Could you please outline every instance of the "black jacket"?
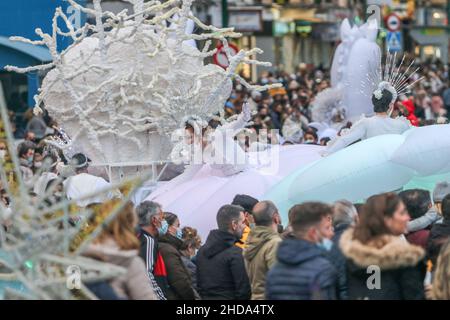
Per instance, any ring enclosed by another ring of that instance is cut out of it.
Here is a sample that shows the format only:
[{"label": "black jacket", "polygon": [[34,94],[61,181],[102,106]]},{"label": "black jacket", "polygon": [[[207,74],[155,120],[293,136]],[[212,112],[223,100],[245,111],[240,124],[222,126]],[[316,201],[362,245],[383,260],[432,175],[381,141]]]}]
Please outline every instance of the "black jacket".
[{"label": "black jacket", "polygon": [[[167,275],[160,271],[156,272],[155,267],[158,263],[158,262],[164,264],[162,257],[160,254],[159,249],[158,239],[154,237],[143,229],[139,228],[137,232],[138,237],[140,242],[140,250],[139,254],[144,261],[146,266],[147,273],[155,289],[155,293],[160,300],[166,300],[167,296],[168,284]],[[165,271],[165,268],[162,268],[162,271]]]},{"label": "black jacket", "polygon": [[180,250],[183,243],[181,240],[168,233],[159,239],[159,250],[165,263],[169,287],[167,291],[167,298],[170,300],[194,300],[196,297],[189,271],[187,269],[184,264]]},{"label": "black jacket", "polygon": [[346,260],[339,246],[339,242],[343,232],[349,228],[351,224],[340,224],[335,227],[335,233],[332,239],[333,243],[333,247],[331,249],[327,254],[327,256],[332,264],[333,264],[337,271],[338,281],[338,290],[337,294],[339,300],[344,300],[348,299],[347,287],[346,268]]},{"label": "black jacket", "polygon": [[336,299],[337,277],[335,268],[325,256],[325,251],[313,243],[303,240],[290,238],[282,241],[278,248],[277,257],[278,261],[268,273],[266,283],[266,299],[277,300],[327,300]]},{"label": "black jacket", "polygon": [[443,244],[449,239],[450,235],[450,220],[445,220],[441,223],[435,223],[432,227],[429,236],[427,246],[427,255],[428,259],[431,259],[434,266],[436,265],[438,255]]},{"label": "black jacket", "polygon": [[229,233],[218,230],[211,230],[205,243],[199,250],[196,257],[197,273],[197,279],[200,296],[204,299],[246,300],[251,298],[251,290],[249,280],[246,271],[242,251],[243,250],[235,245],[236,237]]},{"label": "black jacket", "polygon": [[378,300],[415,300],[424,299],[424,291],[423,282],[425,274],[424,255],[424,250],[418,246],[413,245],[409,243],[404,239],[390,235],[386,235],[380,236],[366,244],[364,244],[357,240],[353,239],[353,229],[349,229],[342,234],[340,244],[343,253],[346,258],[346,262],[348,289],[348,297],[352,300],[365,300],[369,299]]}]

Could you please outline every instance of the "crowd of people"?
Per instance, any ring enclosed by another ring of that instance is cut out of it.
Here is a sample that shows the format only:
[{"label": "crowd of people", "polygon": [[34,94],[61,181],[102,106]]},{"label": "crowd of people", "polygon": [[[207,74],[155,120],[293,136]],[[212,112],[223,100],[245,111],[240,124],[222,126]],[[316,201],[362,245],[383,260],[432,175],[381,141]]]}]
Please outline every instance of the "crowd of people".
[{"label": "crowd of people", "polygon": [[221,207],[216,214],[217,229],[211,230],[206,239],[200,239],[195,228],[184,225],[175,213],[167,212],[157,202],[145,201],[136,207],[130,202],[101,233],[83,254],[90,257],[126,268],[126,274],[111,280],[87,285],[99,299],[203,300],[307,300],[388,299],[393,300],[450,299],[450,279],[449,275],[450,249],[450,183],[442,182],[437,185],[432,195],[427,191],[418,189],[374,195],[365,202],[356,204],[343,200],[330,204],[318,202],[306,202],[293,206],[289,211],[289,219],[286,229],[281,226],[281,216],[275,204],[270,201],[260,201],[247,195],[236,195],[232,203]]},{"label": "crowd of people", "polygon": [[[343,200],[330,204],[315,202],[300,203],[290,208],[286,229],[282,223],[280,214],[274,202],[256,199],[247,195],[237,195],[231,203],[223,206],[216,212],[206,213],[216,215],[217,229],[211,230],[206,239],[201,239],[194,226],[184,226],[175,212],[166,212],[160,204],[147,200],[139,204],[127,203],[114,220],[104,227],[83,255],[126,268],[126,273],[111,280],[85,284],[100,299],[186,300],[213,299],[246,300],[276,299],[450,299],[450,182],[438,183],[432,195],[427,191],[418,189],[374,195],[365,202],[356,204]],[[22,179],[34,197],[43,197],[50,204],[66,199],[76,201],[77,206],[86,207],[93,203],[103,203],[118,196],[118,191],[113,190],[88,198],[84,196],[111,185],[107,180],[89,171],[89,158],[80,152],[67,160],[63,154],[49,147],[46,141],[62,134],[53,119],[45,115],[22,117],[14,125]],[[277,129],[279,134],[270,138],[280,144],[327,144],[333,137],[318,133],[312,111],[316,95],[330,86],[329,72],[323,68],[301,64],[295,74],[265,72],[259,80],[259,84],[282,83],[283,87],[263,92],[250,92],[241,84],[235,82],[232,94],[225,106],[227,116],[240,113],[246,100],[254,112],[249,130]],[[422,67],[421,74],[425,77],[412,92],[395,103],[394,115],[403,115],[415,126],[446,123],[450,107],[449,66],[429,63]],[[13,123],[23,108],[18,104],[9,112]],[[0,141],[0,159],[5,160],[7,145]],[[10,203],[6,190],[2,189],[2,201],[7,208]],[[352,128],[352,122],[343,124],[337,131]],[[2,220],[7,233],[10,225]]]},{"label": "crowd of people", "polygon": [[[256,83],[261,85],[281,83],[282,87],[264,92],[248,91],[246,87],[236,82],[230,98],[227,102],[225,108],[226,114],[231,115],[241,112],[243,103],[248,100],[254,113],[253,124],[250,129],[257,132],[261,129],[278,129],[282,144],[295,144],[300,143],[325,145],[334,138],[333,131],[323,132],[318,132],[312,110],[314,106],[316,96],[321,92],[331,86],[329,69],[318,66],[301,63],[293,74],[282,71],[268,72],[263,72]],[[413,76],[413,80],[423,77],[421,81],[417,83],[409,93],[400,96],[395,105],[393,116],[405,116],[413,126],[421,126],[448,123],[448,115],[450,111],[450,93],[449,66],[438,61],[434,63],[430,62],[420,63],[420,70]],[[352,126],[351,122],[344,121],[337,129],[339,136],[339,131]],[[333,116],[337,118],[344,117],[343,112],[337,112]],[[412,70],[419,65],[417,63],[409,68]]]}]

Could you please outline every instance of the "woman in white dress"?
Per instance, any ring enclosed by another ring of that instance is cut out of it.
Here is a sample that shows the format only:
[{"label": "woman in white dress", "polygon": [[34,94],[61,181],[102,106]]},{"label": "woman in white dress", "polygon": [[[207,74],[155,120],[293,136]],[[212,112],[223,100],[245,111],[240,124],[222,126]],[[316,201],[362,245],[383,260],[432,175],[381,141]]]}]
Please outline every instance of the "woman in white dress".
[{"label": "woman in white dress", "polygon": [[409,121],[403,117],[392,119],[390,115],[393,109],[397,96],[395,89],[386,82],[381,82],[378,89],[372,95],[372,101],[374,108],[375,115],[367,118],[363,118],[354,124],[348,132],[330,143],[328,148],[326,149],[325,154],[330,154],[342,149],[351,144],[359,140],[364,140],[376,136],[386,134],[401,134],[411,128]]},{"label": "woman in white dress", "polygon": [[[190,155],[192,161],[192,148],[203,156],[200,162],[197,156],[196,161],[190,163],[182,174],[162,185],[149,195],[146,199],[160,203],[165,211],[175,212],[188,226],[196,227],[203,238],[207,236],[209,231],[216,228],[216,215],[220,207],[225,204],[230,204],[236,194],[246,194],[259,199],[274,185],[294,170],[321,158],[319,153],[325,147],[310,145],[292,145],[288,146],[268,145],[266,150],[246,153],[233,138],[233,133],[244,128],[251,116],[248,106],[245,106],[242,113],[238,116],[237,120],[218,127],[211,135],[212,139],[208,141],[207,137],[207,130],[203,130],[194,124],[186,126],[188,145],[192,147]],[[194,132],[199,137],[195,139]]]}]

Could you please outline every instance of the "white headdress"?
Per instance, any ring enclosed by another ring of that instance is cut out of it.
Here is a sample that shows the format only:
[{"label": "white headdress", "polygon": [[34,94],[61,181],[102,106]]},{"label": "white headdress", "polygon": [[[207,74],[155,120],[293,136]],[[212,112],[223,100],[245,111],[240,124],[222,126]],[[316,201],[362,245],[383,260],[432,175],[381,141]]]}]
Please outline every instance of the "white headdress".
[{"label": "white headdress", "polygon": [[368,75],[368,79],[372,84],[377,86],[375,91],[373,93],[376,99],[381,99],[383,90],[389,90],[392,94],[392,98],[391,103],[395,102],[398,96],[407,92],[417,82],[423,79],[423,76],[411,83],[408,82],[419,69],[419,67],[412,72],[408,73],[415,61],[413,60],[409,65],[404,72],[402,70],[405,57],[404,54],[399,65],[396,65],[396,53],[393,55],[388,52],[387,53],[384,67],[380,66],[377,70]]}]

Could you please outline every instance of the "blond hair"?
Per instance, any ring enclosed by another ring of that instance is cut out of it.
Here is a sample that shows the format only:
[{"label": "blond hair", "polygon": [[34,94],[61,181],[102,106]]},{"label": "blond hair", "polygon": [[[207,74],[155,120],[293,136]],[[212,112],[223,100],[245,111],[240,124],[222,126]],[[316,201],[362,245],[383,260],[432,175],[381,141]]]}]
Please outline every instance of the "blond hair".
[{"label": "blond hair", "polygon": [[433,279],[432,291],[432,295],[433,299],[442,300],[450,300],[450,241],[447,241],[442,247],[438,258],[434,276]]},{"label": "blond hair", "polygon": [[135,213],[133,204],[130,202],[128,202],[117,216],[111,221],[109,225],[105,227],[95,241],[95,243],[102,243],[108,238],[112,238],[116,242],[120,249],[125,250],[134,250],[140,248],[140,243],[135,233],[135,228],[137,217]]}]

